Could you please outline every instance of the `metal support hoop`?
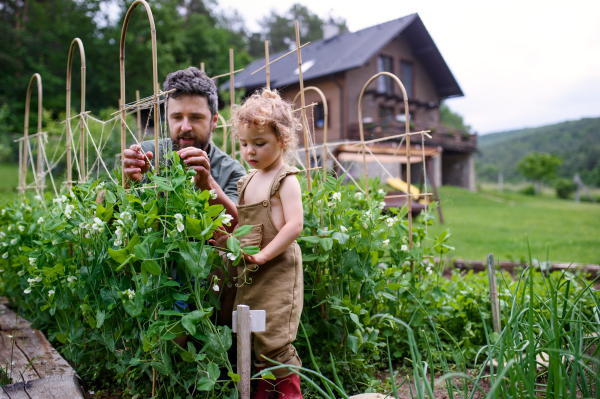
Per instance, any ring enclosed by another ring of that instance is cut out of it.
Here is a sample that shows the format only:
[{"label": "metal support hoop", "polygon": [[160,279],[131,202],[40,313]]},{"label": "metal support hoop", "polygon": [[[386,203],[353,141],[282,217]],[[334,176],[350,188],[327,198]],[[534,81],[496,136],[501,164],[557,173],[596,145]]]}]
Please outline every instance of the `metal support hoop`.
[{"label": "metal support hoop", "polygon": [[[153,90],[155,98],[157,99],[159,95],[157,64],[157,53],[156,30],[152,12],[148,3],[144,0],[136,0],[129,8],[125,16],[122,29],[120,43],[120,70],[121,126],[121,154],[126,150],[126,113],[124,105],[126,104],[125,97],[125,39],[129,20],[133,11],[138,4],[142,4],[147,13],[151,30],[152,57],[153,77]],[[160,126],[159,123],[159,103],[155,99],[154,110],[154,118],[155,154],[154,158],[155,162],[155,174],[159,175],[159,151],[158,138]],[[126,179],[124,169],[122,166],[122,182],[124,189],[126,186]]]},{"label": "metal support hoop", "polygon": [[[67,151],[67,185],[69,189],[72,187],[72,168],[71,149],[72,135],[70,123],[71,101],[71,84],[72,74],[71,74],[75,43],[79,48],[81,64],[81,100],[80,105],[81,119],[85,118],[85,100],[86,78],[86,64],[84,47],[80,38],[74,38],[70,46],[67,65],[66,88],[66,117],[67,123],[66,129]],[[84,182],[86,174],[84,158],[85,154],[84,138],[85,130],[84,123],[80,122],[80,160],[79,164],[80,182]]]},{"label": "metal support hoop", "polygon": [[410,194],[411,177],[411,172],[410,159],[411,155],[410,144],[410,126],[408,116],[409,107],[407,94],[404,86],[400,79],[394,74],[387,72],[381,72],[372,76],[366,83],[361,91],[358,104],[358,117],[360,138],[363,149],[363,160],[365,175],[365,190],[367,197],[369,197],[367,164],[366,163],[365,144],[363,127],[362,108],[362,101],[365,91],[372,81],[381,76],[387,76],[393,79],[398,84],[403,96],[405,115],[405,124],[406,142],[407,150],[406,154],[407,158],[407,187],[409,196],[407,198],[407,202],[409,230],[409,247],[411,250],[413,246],[412,235],[412,207]]}]

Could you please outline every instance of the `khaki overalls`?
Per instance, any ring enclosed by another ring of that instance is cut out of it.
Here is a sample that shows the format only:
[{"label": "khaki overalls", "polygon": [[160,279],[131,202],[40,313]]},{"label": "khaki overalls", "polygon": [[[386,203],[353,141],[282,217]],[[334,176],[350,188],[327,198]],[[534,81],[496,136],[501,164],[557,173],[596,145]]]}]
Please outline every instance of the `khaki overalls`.
[{"label": "khaki overalls", "polygon": [[[237,292],[233,309],[239,304],[249,305],[250,309],[266,311],[266,331],[253,333],[253,344],[258,366],[269,365],[261,355],[281,363],[299,366],[302,364],[292,343],[295,339],[303,306],[303,280],[302,257],[299,245],[295,241],[281,254],[261,266],[240,263],[237,267]],[[256,245],[262,249],[272,241],[279,231],[275,226],[271,214],[271,206],[270,199],[279,188],[281,180],[288,175],[298,173],[298,169],[284,164],[270,184],[269,198],[255,204],[244,204],[244,191],[256,171],[251,172],[238,181],[239,204],[237,208],[239,225],[254,225],[252,232],[240,238],[241,246]],[[277,377],[283,377],[292,373],[280,368],[273,373]]]}]

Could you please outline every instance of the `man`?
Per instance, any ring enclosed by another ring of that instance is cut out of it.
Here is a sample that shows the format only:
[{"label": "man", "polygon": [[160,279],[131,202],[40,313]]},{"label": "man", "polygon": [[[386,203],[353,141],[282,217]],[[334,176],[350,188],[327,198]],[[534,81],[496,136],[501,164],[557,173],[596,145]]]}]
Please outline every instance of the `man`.
[{"label": "man", "polygon": [[[216,198],[210,200],[210,205],[221,204],[225,207],[227,213],[233,216],[230,229],[237,225],[237,181],[246,174],[244,167],[215,146],[211,139],[212,130],[216,128],[218,120],[217,106],[218,102],[217,90],[213,81],[202,71],[194,67],[189,68],[169,74],[163,86],[164,91],[176,90],[168,94],[167,117],[170,139],[159,140],[159,159],[171,148],[176,151],[185,164],[196,171],[195,184],[200,190],[215,190]],[[126,177],[130,180],[140,182],[145,174],[149,172],[155,154],[154,141],[144,141],[141,146],[133,145],[123,153],[123,166]]]}]

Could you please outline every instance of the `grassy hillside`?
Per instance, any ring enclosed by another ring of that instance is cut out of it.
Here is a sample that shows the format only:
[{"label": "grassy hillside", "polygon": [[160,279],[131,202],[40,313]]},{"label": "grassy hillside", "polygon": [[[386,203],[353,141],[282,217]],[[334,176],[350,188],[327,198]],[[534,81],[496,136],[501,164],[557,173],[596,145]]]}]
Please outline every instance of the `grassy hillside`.
[{"label": "grassy hillside", "polygon": [[586,184],[600,186],[600,118],[586,118],[575,121],[570,121],[552,125],[483,135],[479,137],[479,145],[481,152],[478,156],[478,178],[482,180],[493,181],[497,179],[498,170],[502,170],[505,181],[517,182],[524,179],[517,171],[516,165],[521,158],[532,151],[551,153],[558,155],[564,160],[557,173],[559,177],[572,178],[575,173],[579,173]]},{"label": "grassy hillside", "polygon": [[571,201],[558,199],[553,197],[536,197],[510,193],[500,194],[482,191],[474,193],[458,187],[444,186],[439,189],[445,225],[436,222],[430,229],[437,235],[447,228],[451,231],[451,244],[457,249],[449,254],[456,258],[472,260],[485,260],[486,253],[494,253],[497,260],[505,261],[510,260],[517,261],[528,256],[527,238],[530,242],[533,257],[542,260],[546,259],[547,250],[549,250],[549,259],[554,262],[600,263],[600,204],[581,203],[577,205]]}]

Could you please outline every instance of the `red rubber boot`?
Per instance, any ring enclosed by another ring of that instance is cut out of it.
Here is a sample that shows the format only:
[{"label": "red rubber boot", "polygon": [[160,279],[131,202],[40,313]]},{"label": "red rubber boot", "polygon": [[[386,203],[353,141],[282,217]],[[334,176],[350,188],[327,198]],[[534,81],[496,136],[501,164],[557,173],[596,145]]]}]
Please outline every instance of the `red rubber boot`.
[{"label": "red rubber boot", "polygon": [[275,382],[278,393],[278,399],[303,399],[300,386],[300,376],[296,374],[292,374],[286,377],[278,378]]},{"label": "red rubber boot", "polygon": [[[275,381],[271,382],[262,378],[258,381],[258,385],[256,394],[253,399],[277,399],[277,393],[276,388],[272,385],[274,385]],[[260,367],[255,365],[256,373],[260,372],[265,369],[265,366]]]}]

